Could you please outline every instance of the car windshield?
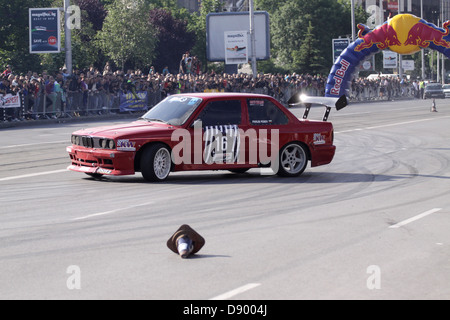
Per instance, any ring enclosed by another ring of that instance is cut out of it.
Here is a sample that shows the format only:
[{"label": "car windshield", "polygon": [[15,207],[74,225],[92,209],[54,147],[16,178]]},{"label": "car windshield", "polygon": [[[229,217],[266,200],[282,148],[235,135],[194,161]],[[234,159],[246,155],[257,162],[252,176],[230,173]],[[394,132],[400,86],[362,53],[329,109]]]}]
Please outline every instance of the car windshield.
[{"label": "car windshield", "polygon": [[444,89],[450,89],[450,85],[446,84],[448,85],[444,85],[443,88]]},{"label": "car windshield", "polygon": [[184,124],[190,116],[195,109],[199,106],[202,101],[202,99],[194,97],[184,96],[174,96],[176,95],[168,97],[159,103],[140,118],[149,121],[156,121],[178,126]]},{"label": "car windshield", "polygon": [[425,88],[433,90],[438,90],[442,88],[443,87],[439,84],[430,84]]}]

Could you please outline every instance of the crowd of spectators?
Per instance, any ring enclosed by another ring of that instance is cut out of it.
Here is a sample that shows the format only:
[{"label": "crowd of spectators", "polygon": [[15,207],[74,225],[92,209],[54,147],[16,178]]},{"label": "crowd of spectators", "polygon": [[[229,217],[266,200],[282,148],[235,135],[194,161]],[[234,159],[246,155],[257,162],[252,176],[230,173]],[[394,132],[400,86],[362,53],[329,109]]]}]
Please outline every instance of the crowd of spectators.
[{"label": "crowd of spectators", "polygon": [[423,90],[421,95],[420,92],[420,87],[423,89],[425,82],[417,79],[411,81],[405,77],[396,76],[380,76],[373,79],[361,78],[353,79],[350,92],[351,94],[350,98],[356,101],[373,100],[392,100],[393,98],[408,97],[423,98]]},{"label": "crowd of spectators", "polygon": [[[20,93],[23,100],[23,108],[3,108],[0,112],[0,120],[7,121],[21,121],[25,119],[52,118],[70,116],[83,116],[92,113],[114,113],[119,112],[117,98],[120,92],[135,92],[145,91],[154,98],[149,103],[149,108],[169,95],[178,93],[218,91],[231,92],[254,92],[268,94],[285,103],[293,93],[301,91],[311,95],[323,95],[327,77],[317,75],[303,74],[258,74],[255,78],[250,74],[241,73],[231,74],[211,72],[203,73],[198,59],[186,53],[182,58],[180,62],[179,70],[171,71],[166,67],[158,73],[153,66],[145,73],[141,70],[113,70],[108,62],[102,70],[92,67],[85,70],[74,69],[72,74],[68,74],[66,68],[50,75],[46,70],[39,74],[31,71],[25,74],[16,74],[9,65],[1,75],[0,84],[0,95]],[[381,78],[374,80],[359,78],[352,82],[350,96],[351,100],[376,99],[390,99],[395,96],[408,95],[416,95],[415,89],[416,85],[404,79],[394,78]],[[95,97],[95,107],[91,106]]]},{"label": "crowd of spectators", "polygon": [[[316,75],[280,74],[258,74],[255,78],[250,74],[231,74],[211,72],[203,73],[197,68],[187,68],[180,63],[180,69],[178,73],[173,73],[165,68],[160,72],[156,72],[152,66],[147,74],[141,70],[113,71],[108,63],[102,71],[91,66],[88,70],[80,70],[74,69],[72,74],[68,74],[66,68],[50,75],[46,70],[39,74],[31,71],[25,74],[16,74],[8,67],[11,72],[4,72],[1,77],[0,94],[12,94],[21,93],[25,105],[22,111],[16,108],[3,109],[3,121],[19,121],[25,119],[36,119],[40,117],[53,118],[64,116],[68,114],[72,116],[80,116],[87,115],[89,110],[96,113],[112,113],[118,111],[117,104],[113,107],[110,102],[107,107],[97,108],[85,108],[90,102],[90,97],[94,95],[109,97],[111,102],[122,92],[130,92],[134,93],[144,91],[157,96],[155,103],[171,94],[191,92],[211,92],[215,91],[234,92],[252,92],[265,93],[273,96],[280,100],[286,101],[290,97],[285,93],[288,88],[293,92],[299,90],[312,90],[318,94],[324,91],[325,78]],[[2,117],[2,110],[0,110],[0,117]]]}]

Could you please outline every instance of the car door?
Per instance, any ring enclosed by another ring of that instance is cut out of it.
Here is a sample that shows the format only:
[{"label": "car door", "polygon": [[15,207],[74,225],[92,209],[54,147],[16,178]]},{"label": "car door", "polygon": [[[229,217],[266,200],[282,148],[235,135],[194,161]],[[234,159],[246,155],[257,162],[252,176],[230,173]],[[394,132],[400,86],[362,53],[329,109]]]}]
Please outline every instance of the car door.
[{"label": "car door", "polygon": [[256,141],[253,138],[253,144],[248,147],[250,158],[254,157],[257,148],[257,153],[258,162],[262,165],[267,165],[270,163],[272,155],[277,156],[280,148],[280,144],[284,138],[283,135],[289,122],[288,116],[273,102],[267,98],[261,98],[250,98],[246,99],[246,104],[248,115],[249,131],[253,130],[256,134]]},{"label": "car door", "polygon": [[[191,133],[192,139],[198,141],[194,135],[195,127],[201,124],[202,136],[202,147],[201,149],[193,145],[192,150],[193,158],[197,159],[189,169],[209,169],[214,170],[232,168],[239,162],[240,152],[240,133],[243,127],[243,116],[242,99],[224,99],[216,99],[208,101],[193,121],[190,129]],[[201,159],[201,163],[199,163],[198,159]]]}]

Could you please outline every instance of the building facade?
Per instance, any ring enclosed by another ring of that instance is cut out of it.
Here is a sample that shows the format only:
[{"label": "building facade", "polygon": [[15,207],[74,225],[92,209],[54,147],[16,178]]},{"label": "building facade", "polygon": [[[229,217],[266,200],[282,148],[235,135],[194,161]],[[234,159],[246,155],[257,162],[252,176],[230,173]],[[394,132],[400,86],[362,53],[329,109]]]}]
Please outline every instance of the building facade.
[{"label": "building facade", "polygon": [[369,19],[367,22],[368,26],[373,27],[380,25],[390,17],[388,16],[393,16],[399,13],[409,13],[422,18],[437,25],[442,26],[443,22],[450,19],[450,0],[355,0],[355,4],[361,5],[370,15]]}]

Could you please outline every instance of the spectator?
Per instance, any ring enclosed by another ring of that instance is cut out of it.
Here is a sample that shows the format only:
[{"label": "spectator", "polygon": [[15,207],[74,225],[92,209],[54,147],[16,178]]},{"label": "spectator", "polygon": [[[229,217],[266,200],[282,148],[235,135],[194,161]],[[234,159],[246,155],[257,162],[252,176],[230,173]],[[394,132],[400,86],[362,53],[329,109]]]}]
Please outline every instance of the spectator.
[{"label": "spectator", "polygon": [[6,78],[12,73],[12,69],[11,65],[7,65],[6,69],[3,71],[1,76],[5,78]]},{"label": "spectator", "polygon": [[[24,98],[25,104],[23,118],[30,119],[44,113],[43,105],[52,117],[64,114],[77,116],[80,114],[113,112],[119,108],[119,93],[131,91],[136,98],[138,92],[147,92],[147,104],[150,108],[166,96],[177,93],[213,91],[262,93],[270,95],[285,104],[292,94],[300,92],[310,95],[323,95],[327,78],[319,75],[290,73],[284,74],[259,74],[254,78],[250,75],[241,73],[237,74],[216,73],[212,71],[207,74],[202,74],[200,61],[195,57],[191,57],[187,51],[179,62],[183,69],[177,74],[171,74],[166,66],[160,74],[151,66],[148,74],[143,74],[142,70],[113,71],[108,62],[102,72],[92,66],[85,70],[74,70],[73,75],[67,75],[67,70],[63,69],[57,73],[49,74],[46,70],[40,75],[30,71],[24,76],[17,75],[8,71],[6,76],[2,76],[0,83],[0,93],[13,92],[19,92]],[[349,95],[352,100],[389,99],[408,96],[420,90],[420,82],[416,83],[417,88],[405,78],[392,77],[369,80],[365,78],[357,78],[352,81]],[[8,120],[14,119],[16,115],[8,114]]]}]

